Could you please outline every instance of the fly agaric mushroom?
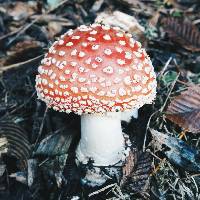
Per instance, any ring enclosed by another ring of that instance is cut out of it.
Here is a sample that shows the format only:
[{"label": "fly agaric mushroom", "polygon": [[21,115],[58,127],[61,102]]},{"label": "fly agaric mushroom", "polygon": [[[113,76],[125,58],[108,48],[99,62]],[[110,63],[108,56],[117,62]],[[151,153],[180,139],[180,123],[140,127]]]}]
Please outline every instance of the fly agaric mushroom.
[{"label": "fly agaric mushroom", "polygon": [[156,78],[151,61],[139,42],[135,41],[130,34],[126,33],[118,27],[111,27],[107,25],[95,24],[88,26],[83,25],[74,30],[70,30],[65,34],[61,36],[59,40],[53,43],[38,69],[39,73],[36,78],[36,87],[38,98],[46,102],[47,106],[59,111],[68,113],[72,112],[81,115],[81,138],[76,152],[78,160],[82,163],[87,163],[89,159],[93,160],[95,166],[107,166],[114,165],[123,161],[124,155],[125,143],[121,126],[121,113],[134,109],[138,109],[145,104],[151,104],[155,97],[156,93]]}]

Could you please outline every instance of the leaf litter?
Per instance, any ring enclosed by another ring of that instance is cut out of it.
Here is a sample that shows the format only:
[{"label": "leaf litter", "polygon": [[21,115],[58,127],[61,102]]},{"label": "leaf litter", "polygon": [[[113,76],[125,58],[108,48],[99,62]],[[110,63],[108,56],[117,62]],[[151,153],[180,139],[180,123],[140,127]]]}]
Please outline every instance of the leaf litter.
[{"label": "leaf litter", "polygon": [[[86,199],[91,196],[91,199],[199,199],[200,195],[199,160],[200,141],[198,136],[199,130],[199,85],[200,81],[199,58],[199,15],[200,7],[198,1],[181,0],[177,1],[132,1],[128,0],[106,1],[81,1],[77,0],[71,1],[30,1],[3,1],[0,5],[0,129],[1,136],[0,141],[0,199],[70,199],[76,197],[80,199]],[[134,147],[125,163],[120,180],[112,184],[108,184],[99,189],[89,191],[80,185],[80,173],[75,162],[75,150],[80,130],[80,118],[74,115],[66,115],[50,110],[46,112],[45,104],[37,102],[35,91],[35,77],[39,63],[45,53],[56,37],[70,29],[84,23],[88,24],[93,23],[95,19],[110,20],[114,26],[120,23],[140,41],[144,43],[151,58],[157,74],[158,85],[156,102],[139,110],[139,119],[134,119],[128,124],[123,124],[124,132],[129,134]],[[187,133],[180,139],[181,131],[188,131],[196,134]],[[25,151],[16,150],[14,148],[20,148]],[[19,142],[18,138],[23,138]]]},{"label": "leaf litter", "polygon": [[184,21],[184,19],[173,17],[160,17],[160,23],[166,33],[168,33],[169,38],[174,42],[179,44],[183,47],[189,50],[194,52],[196,51],[200,51],[200,32],[198,28],[189,21]]},{"label": "leaf litter", "polygon": [[167,109],[166,113],[166,117],[173,122],[177,124],[187,131],[195,133],[199,133],[200,131],[200,86],[198,85],[193,85],[195,86],[188,87],[186,91],[181,92],[181,94],[175,97],[171,102]]}]

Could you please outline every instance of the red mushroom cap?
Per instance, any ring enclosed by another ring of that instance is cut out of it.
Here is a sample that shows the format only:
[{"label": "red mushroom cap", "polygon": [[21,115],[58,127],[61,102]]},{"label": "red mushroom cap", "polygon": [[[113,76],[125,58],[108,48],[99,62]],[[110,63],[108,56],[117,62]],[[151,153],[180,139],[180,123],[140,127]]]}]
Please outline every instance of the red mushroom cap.
[{"label": "red mushroom cap", "polygon": [[57,110],[69,113],[74,112],[78,114],[87,113],[98,113],[122,111],[134,108],[139,108],[145,104],[149,104],[154,100],[156,93],[156,76],[150,59],[143,48],[141,48],[141,44],[133,39],[130,34],[127,34],[118,27],[111,27],[107,25],[93,24],[89,26],[83,25],[74,30],[70,30],[51,46],[49,50],[38,69],[39,73],[36,78],[36,87],[38,98],[46,102],[47,106]]}]

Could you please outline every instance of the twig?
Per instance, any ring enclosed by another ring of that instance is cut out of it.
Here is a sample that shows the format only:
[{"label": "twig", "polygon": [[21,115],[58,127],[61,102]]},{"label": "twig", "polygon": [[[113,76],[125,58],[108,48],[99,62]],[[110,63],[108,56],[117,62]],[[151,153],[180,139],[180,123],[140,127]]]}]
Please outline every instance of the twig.
[{"label": "twig", "polygon": [[150,123],[152,118],[155,114],[159,113],[159,110],[155,111],[154,114],[153,112],[149,118],[149,120],[148,120],[146,128],[145,133],[143,144],[143,153],[145,151],[146,147],[146,142],[148,129],[150,128]]},{"label": "twig", "polygon": [[187,130],[184,130],[180,133],[179,138],[180,139],[182,139],[184,137],[186,140],[186,132],[189,130],[185,129]]},{"label": "twig", "polygon": [[64,4],[68,2],[70,0],[65,0],[61,1],[58,5],[57,3],[57,6],[49,10],[47,13],[48,14],[54,11]]},{"label": "twig", "polygon": [[[116,186],[112,188],[112,192],[116,195],[117,198],[118,196],[119,200],[121,200],[119,199],[125,200],[125,198],[121,190],[120,189],[120,188],[117,184]],[[116,191],[115,192],[115,190],[116,190]]]},{"label": "twig", "polygon": [[25,61],[10,65],[1,67],[0,70],[0,74],[5,71],[13,68],[17,68],[22,66],[26,64],[28,64],[35,61],[41,59],[39,58],[43,57],[43,55],[40,55],[36,57]]},{"label": "twig", "polygon": [[175,85],[179,77],[180,73],[178,73],[178,74],[173,82],[169,91],[166,99],[163,105],[160,109],[159,111],[162,113],[166,105],[168,100]]},{"label": "twig", "polygon": [[158,75],[158,76],[162,77],[164,73],[168,67],[172,59],[172,57],[170,57],[165,64],[163,68]]},{"label": "twig", "polygon": [[49,157],[47,158],[37,165],[40,167],[46,162],[50,159]]},{"label": "twig", "polygon": [[10,36],[15,34],[23,28],[24,27],[21,27],[16,30],[8,33],[0,37],[0,41]]},{"label": "twig", "polygon": [[180,72],[176,77],[172,84],[167,96],[167,97],[162,107],[158,110],[153,113],[150,117],[148,121],[145,134],[144,138],[143,147],[143,151],[145,151],[146,147],[146,143],[148,128],[149,130],[151,120],[153,116],[157,113],[162,113],[166,105],[170,95],[171,94],[174,87],[177,81],[180,74]]},{"label": "twig", "polygon": [[196,188],[197,193],[199,193],[199,188],[194,178],[194,177],[191,176],[191,178]]},{"label": "twig", "polygon": [[117,186],[116,185],[116,183],[113,184],[112,184],[105,186],[105,187],[98,190],[89,194],[88,197],[90,197],[98,194],[104,191],[109,188]]},{"label": "twig", "polygon": [[195,177],[200,176],[200,173],[196,174],[190,176],[192,177]]},{"label": "twig", "polygon": [[163,159],[160,158],[151,151],[149,150],[151,149],[147,149],[148,154],[149,153],[154,157],[160,161]]},{"label": "twig", "polygon": [[191,84],[180,80],[177,80],[177,82],[187,86],[188,87],[193,86],[195,84]]},{"label": "twig", "polygon": [[14,41],[23,33],[29,28],[36,22],[39,20],[37,18],[34,20],[23,28],[22,27],[20,31],[19,29],[19,31],[14,38],[13,38],[8,42],[8,46],[9,45]]},{"label": "twig", "polygon": [[46,117],[48,109],[48,107],[46,107],[46,110],[45,110],[43,118],[41,123],[39,132],[35,143],[34,148],[36,146],[42,133],[43,128],[44,124],[44,121]]},{"label": "twig", "polygon": [[52,14],[42,14],[38,15],[34,15],[29,18],[33,20],[40,18],[39,19],[39,20],[47,22],[49,21],[62,22],[69,23],[69,25],[73,25],[72,24],[71,20],[64,18],[64,17]]},{"label": "twig", "polygon": [[30,98],[25,102],[19,106],[15,109],[13,110],[9,113],[7,113],[1,117],[0,118],[1,121],[3,119],[10,114],[12,114],[26,105],[33,97],[36,93],[36,91],[34,91]]},{"label": "twig", "polygon": [[195,146],[198,147],[200,141],[200,137],[198,137],[197,141]]}]

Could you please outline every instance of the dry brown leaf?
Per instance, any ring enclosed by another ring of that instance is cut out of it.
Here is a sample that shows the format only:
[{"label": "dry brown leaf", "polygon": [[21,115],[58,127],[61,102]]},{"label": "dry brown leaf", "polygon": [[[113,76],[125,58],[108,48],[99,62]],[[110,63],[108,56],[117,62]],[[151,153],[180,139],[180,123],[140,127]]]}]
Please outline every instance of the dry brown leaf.
[{"label": "dry brown leaf", "polygon": [[15,46],[13,46],[7,51],[7,55],[9,55],[5,58],[0,59],[0,67],[3,66],[7,66],[12,64],[16,64],[17,63],[22,62],[35,57],[41,54],[42,52],[42,46],[43,44],[37,41],[31,40],[26,40],[18,42]]},{"label": "dry brown leaf", "polygon": [[118,26],[124,30],[132,34],[136,40],[143,41],[145,40],[145,38],[144,34],[145,28],[139,24],[138,20],[135,17],[119,11],[114,11],[114,12],[107,13],[109,12],[103,12],[99,14],[95,20],[95,22],[100,23],[108,24],[112,26]]},{"label": "dry brown leaf", "polygon": [[34,48],[42,46],[42,43],[39,42],[32,39],[25,39],[27,40],[20,41],[14,45],[9,49],[8,48],[7,55],[10,56],[11,56],[18,52],[24,51],[26,49]]},{"label": "dry brown leaf", "polygon": [[13,17],[14,20],[19,21],[25,19],[29,16],[33,14],[35,11],[34,12],[34,7],[28,4],[29,3],[19,2],[15,2],[14,5],[11,6],[8,10],[8,14]]},{"label": "dry brown leaf", "polygon": [[137,157],[137,150],[135,149],[131,151],[130,152],[127,158],[126,159],[125,164],[122,169],[123,175],[123,177],[121,181],[121,185],[123,185],[126,180],[128,176],[130,176],[131,173],[136,163]]},{"label": "dry brown leaf", "polygon": [[189,131],[190,132],[196,133],[200,132],[200,85],[197,85],[193,86],[189,86],[187,90],[183,92],[178,96],[175,97],[170,104],[167,109],[167,112],[166,117],[173,122],[177,124],[184,129]]},{"label": "dry brown leaf", "polygon": [[158,10],[152,17],[149,21],[148,23],[150,27],[156,27],[156,26],[158,23],[160,16],[160,10]]},{"label": "dry brown leaf", "polygon": [[192,22],[186,22],[181,19],[176,18],[172,17],[162,17],[160,20],[162,27],[163,25],[164,31],[168,33],[171,40],[178,43],[183,47],[188,50],[195,52],[196,51],[200,51],[200,32],[197,27],[192,24]]},{"label": "dry brown leaf", "polygon": [[126,160],[126,162],[123,168],[123,176],[120,184],[124,190],[135,191],[136,193],[140,193],[141,195],[146,192],[149,188],[149,181],[150,173],[152,169],[152,158],[148,152],[146,152],[138,151],[137,149],[133,149],[130,153]]},{"label": "dry brown leaf", "polygon": [[52,21],[51,20],[48,24],[48,30],[50,38],[53,38],[54,37],[61,32],[62,28],[62,24],[58,22]]}]

